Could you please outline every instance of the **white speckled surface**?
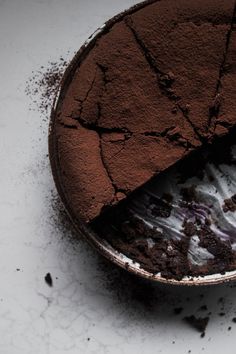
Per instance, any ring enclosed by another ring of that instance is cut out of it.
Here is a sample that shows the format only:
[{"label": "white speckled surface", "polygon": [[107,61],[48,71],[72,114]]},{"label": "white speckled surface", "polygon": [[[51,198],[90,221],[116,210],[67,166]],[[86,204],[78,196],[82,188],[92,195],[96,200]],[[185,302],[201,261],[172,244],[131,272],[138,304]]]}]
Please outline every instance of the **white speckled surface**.
[{"label": "white speckled surface", "polygon": [[[0,0],[0,159],[1,163],[0,186],[0,354],[72,354],[83,353],[110,354],[189,353],[220,353],[234,354],[236,326],[231,319],[236,316],[236,289],[225,285],[208,288],[190,289],[161,287],[135,278],[108,263],[74,234],[62,211],[57,199],[47,156],[47,130],[48,122],[39,112],[28,109],[32,103],[25,93],[26,80],[42,65],[47,66],[48,60],[57,60],[61,55],[69,59],[90,34],[108,18],[135,3],[135,0]],[[181,319],[186,315],[195,314],[203,317],[205,312],[197,312],[198,308],[206,303],[212,313],[205,338],[200,338],[200,334]],[[49,271],[53,279],[52,289],[45,283],[44,277]],[[222,311],[218,298],[225,297],[224,317],[217,315]],[[183,313],[178,316],[173,315],[173,307],[184,307]],[[231,325],[232,331],[226,330]]]}]

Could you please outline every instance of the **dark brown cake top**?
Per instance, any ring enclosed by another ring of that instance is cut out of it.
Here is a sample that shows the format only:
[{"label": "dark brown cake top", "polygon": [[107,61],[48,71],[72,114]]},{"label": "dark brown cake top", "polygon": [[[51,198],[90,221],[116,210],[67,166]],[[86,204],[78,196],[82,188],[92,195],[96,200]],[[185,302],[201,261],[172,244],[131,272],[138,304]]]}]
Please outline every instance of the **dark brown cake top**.
[{"label": "dark brown cake top", "polygon": [[103,208],[116,203],[148,180],[154,175],[164,170],[207,141],[211,141],[214,136],[225,134],[236,122],[235,111],[236,107],[235,63],[236,39],[234,29],[234,0],[162,0],[147,4],[131,13],[126,13],[112,24],[96,41],[82,61],[78,60],[78,67],[60,98],[57,112],[55,136],[59,163],[57,171],[67,199],[74,214],[80,216],[87,222],[99,215]]}]

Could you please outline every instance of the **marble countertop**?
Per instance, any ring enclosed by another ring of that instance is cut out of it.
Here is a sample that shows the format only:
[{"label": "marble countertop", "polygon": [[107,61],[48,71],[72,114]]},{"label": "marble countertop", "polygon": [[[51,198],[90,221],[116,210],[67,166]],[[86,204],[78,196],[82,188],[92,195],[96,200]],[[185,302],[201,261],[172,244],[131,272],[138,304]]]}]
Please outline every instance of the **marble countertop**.
[{"label": "marble countertop", "polygon": [[[66,217],[56,193],[49,166],[47,146],[48,114],[44,114],[34,107],[32,100],[25,92],[26,84],[32,74],[51,61],[57,61],[61,55],[68,61],[82,44],[104,21],[138,1],[130,0],[0,0],[0,159],[1,163],[0,184],[0,354],[72,354],[83,353],[110,354],[189,353],[235,353],[236,324],[232,320],[236,315],[236,288],[232,285],[223,285],[207,288],[182,288],[163,286],[139,279],[114,266],[105,260],[76,235]],[[193,315],[204,318],[211,311],[209,324],[204,338],[184,321],[183,317]],[[48,272],[52,275],[53,287],[48,286],[44,278]],[[184,308],[179,315],[174,314],[174,308]]]}]

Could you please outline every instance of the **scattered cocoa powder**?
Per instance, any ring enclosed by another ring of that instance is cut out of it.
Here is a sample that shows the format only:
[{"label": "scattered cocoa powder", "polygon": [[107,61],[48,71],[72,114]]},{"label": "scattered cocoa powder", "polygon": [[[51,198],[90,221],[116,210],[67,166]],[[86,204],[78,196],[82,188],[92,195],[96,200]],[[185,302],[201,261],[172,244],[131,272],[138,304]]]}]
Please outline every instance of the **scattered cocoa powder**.
[{"label": "scattered cocoa powder", "polygon": [[63,74],[68,63],[63,57],[60,57],[58,61],[49,61],[46,66],[41,66],[39,70],[33,71],[31,76],[28,80],[26,84],[25,92],[30,98],[32,102],[30,109],[33,110],[37,110],[47,119],[60,84]]}]

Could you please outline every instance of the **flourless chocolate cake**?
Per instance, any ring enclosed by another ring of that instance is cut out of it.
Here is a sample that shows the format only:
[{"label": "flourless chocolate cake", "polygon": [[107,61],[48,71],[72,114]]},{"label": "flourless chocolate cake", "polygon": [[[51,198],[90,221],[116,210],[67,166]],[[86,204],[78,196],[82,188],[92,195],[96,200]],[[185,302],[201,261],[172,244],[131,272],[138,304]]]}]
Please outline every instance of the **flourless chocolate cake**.
[{"label": "flourless chocolate cake", "polygon": [[[212,145],[222,137],[227,137],[236,124],[236,53],[235,0],[154,0],[144,2],[110,21],[77,55],[67,73],[53,116],[53,122],[50,137],[50,152],[54,175],[60,186],[74,216],[97,229],[117,205],[122,205],[138,190],[173,166],[197,151]],[[168,265],[152,266],[145,261],[140,263],[151,272],[162,272],[163,276],[183,277],[184,273],[175,269],[181,266],[189,274],[195,274],[188,265],[183,267],[189,247],[189,242],[173,241],[179,245],[173,248],[181,254],[181,263],[172,255],[173,270],[166,275],[165,269]],[[184,220],[183,233],[189,238],[197,234],[202,248],[207,248],[204,242],[213,242],[210,231],[206,228],[200,232],[198,227],[196,232],[196,221]],[[156,206],[156,212],[167,217],[171,216],[172,205],[167,192],[160,205]],[[162,250],[174,246],[156,235],[154,238],[161,240],[153,251],[157,260]],[[139,239],[141,254],[146,253],[147,242]],[[140,232],[147,233],[146,227],[134,225],[140,239]],[[225,199],[224,209],[233,207],[231,197]],[[140,260],[132,250],[126,254]],[[120,243],[120,250],[125,253],[125,246]],[[224,271],[227,267],[222,266],[219,270]],[[189,193],[188,188],[182,201]]]}]

